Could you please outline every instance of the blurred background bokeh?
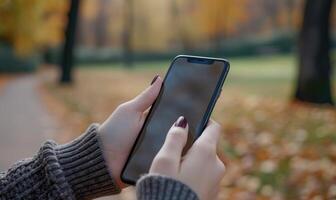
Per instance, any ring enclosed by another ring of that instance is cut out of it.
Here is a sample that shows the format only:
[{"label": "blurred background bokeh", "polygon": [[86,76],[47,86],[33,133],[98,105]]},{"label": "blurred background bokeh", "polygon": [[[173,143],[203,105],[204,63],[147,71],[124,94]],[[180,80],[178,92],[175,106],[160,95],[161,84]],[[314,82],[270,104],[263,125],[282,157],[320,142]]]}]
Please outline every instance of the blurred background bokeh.
[{"label": "blurred background bokeh", "polygon": [[[221,184],[219,199],[336,199],[336,111],[334,106],[335,82],[332,66],[335,61],[336,33],[336,14],[333,0],[163,0],[32,0],[0,0],[0,169],[4,170],[17,160],[34,154],[45,139],[52,139],[64,143],[80,135],[90,123],[103,121],[121,103],[133,97],[147,86],[156,74],[164,75],[172,58],[179,54],[187,54],[227,58],[231,64],[231,69],[212,117],[223,125],[224,131],[219,150],[229,162],[227,173]],[[133,189],[111,199],[134,199]]]}]

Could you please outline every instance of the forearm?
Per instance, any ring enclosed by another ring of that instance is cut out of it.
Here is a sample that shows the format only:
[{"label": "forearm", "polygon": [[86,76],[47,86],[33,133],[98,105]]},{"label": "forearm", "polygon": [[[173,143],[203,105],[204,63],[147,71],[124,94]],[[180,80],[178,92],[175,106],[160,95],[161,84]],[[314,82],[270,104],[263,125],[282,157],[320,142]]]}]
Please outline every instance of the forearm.
[{"label": "forearm", "polygon": [[0,175],[0,199],[91,199],[97,197],[119,193],[120,189],[116,185],[110,175],[106,165],[101,151],[97,133],[98,125],[92,125],[83,135],[67,144],[63,145],[58,145],[51,141],[47,141],[41,148],[37,155],[30,159],[18,163],[6,172]]}]

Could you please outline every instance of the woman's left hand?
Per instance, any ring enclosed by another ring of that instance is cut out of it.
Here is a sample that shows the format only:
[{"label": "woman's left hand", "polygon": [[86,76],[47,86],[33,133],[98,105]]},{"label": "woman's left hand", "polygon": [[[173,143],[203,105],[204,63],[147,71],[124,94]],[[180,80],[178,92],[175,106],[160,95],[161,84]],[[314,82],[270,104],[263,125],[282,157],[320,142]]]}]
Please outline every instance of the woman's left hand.
[{"label": "woman's left hand", "polygon": [[143,125],[149,109],[159,94],[162,83],[162,79],[157,75],[153,80],[151,85],[140,94],[133,99],[120,105],[116,109],[103,124],[99,127],[98,132],[102,145],[103,153],[109,169],[114,179],[121,189],[127,186],[121,181],[120,177],[122,169],[125,163],[133,145]]}]

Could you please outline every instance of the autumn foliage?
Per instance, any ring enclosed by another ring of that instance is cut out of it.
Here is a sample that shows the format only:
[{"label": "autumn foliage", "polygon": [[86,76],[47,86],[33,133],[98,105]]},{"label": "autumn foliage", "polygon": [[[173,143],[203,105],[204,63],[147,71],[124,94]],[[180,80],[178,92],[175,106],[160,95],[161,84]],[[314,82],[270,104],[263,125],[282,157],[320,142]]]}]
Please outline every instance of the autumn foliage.
[{"label": "autumn foliage", "polygon": [[14,48],[18,54],[25,55],[35,53],[44,48],[59,45],[63,39],[63,30],[66,19],[66,14],[68,5],[66,0],[47,0],[49,1],[37,0],[26,1],[18,0],[0,0],[0,17],[1,21],[0,26],[0,41],[9,44],[14,47]]}]

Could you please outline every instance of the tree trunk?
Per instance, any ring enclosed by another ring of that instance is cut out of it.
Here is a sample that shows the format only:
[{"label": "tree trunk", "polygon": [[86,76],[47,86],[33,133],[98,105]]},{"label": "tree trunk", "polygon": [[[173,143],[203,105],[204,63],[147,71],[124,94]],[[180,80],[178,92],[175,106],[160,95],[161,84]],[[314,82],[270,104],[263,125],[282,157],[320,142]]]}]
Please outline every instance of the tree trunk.
[{"label": "tree trunk", "polygon": [[108,9],[110,9],[110,5],[109,4],[110,0],[100,0],[98,3],[99,6],[97,15],[96,19],[95,30],[95,36],[96,46],[98,49],[101,48],[108,46],[108,28],[107,30],[108,22]]},{"label": "tree trunk", "polygon": [[330,16],[332,5],[332,0],[306,0],[303,23],[299,39],[299,67],[296,92],[295,95],[295,100],[312,103],[321,104],[333,104],[332,96],[331,75],[331,65],[329,53],[330,45],[329,26],[330,28]]},{"label": "tree trunk", "polygon": [[123,42],[123,57],[124,65],[127,67],[132,67],[133,63],[133,44],[132,37],[133,39],[134,19],[134,1],[132,0],[126,0],[128,1],[124,1],[124,23]]},{"label": "tree trunk", "polygon": [[61,73],[60,82],[63,84],[68,84],[72,82],[72,78],[73,58],[73,52],[75,40],[76,27],[80,0],[71,0],[70,11],[69,9],[68,17],[68,21],[65,32],[65,43],[63,49],[61,61]]}]

